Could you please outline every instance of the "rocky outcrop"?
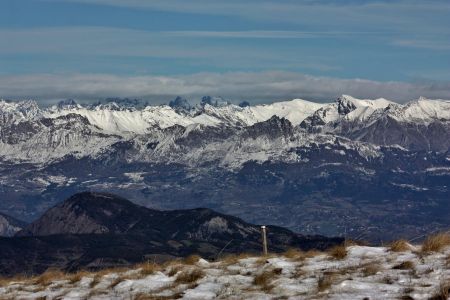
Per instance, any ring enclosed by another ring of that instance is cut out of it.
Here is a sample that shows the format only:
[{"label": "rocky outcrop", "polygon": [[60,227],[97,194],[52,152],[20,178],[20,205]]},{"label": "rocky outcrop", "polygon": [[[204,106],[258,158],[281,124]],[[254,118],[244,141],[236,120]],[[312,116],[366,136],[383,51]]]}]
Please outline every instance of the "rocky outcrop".
[{"label": "rocky outcrop", "polygon": [[8,237],[14,235],[21,230],[26,226],[26,223],[18,220],[12,217],[5,214],[0,213],[0,236]]}]

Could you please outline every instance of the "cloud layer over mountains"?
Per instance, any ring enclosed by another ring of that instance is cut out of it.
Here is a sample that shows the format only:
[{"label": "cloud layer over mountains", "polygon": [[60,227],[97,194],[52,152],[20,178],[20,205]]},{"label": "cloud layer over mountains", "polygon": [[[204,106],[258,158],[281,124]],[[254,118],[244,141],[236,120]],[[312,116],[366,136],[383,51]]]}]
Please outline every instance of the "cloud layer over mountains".
[{"label": "cloud layer over mountains", "polygon": [[176,95],[183,95],[189,98],[197,98],[205,94],[220,95],[237,101],[244,100],[249,100],[255,103],[261,103],[292,98],[304,98],[319,101],[324,101],[332,99],[341,94],[350,94],[363,98],[377,98],[382,97],[399,102],[403,102],[423,96],[430,98],[450,99],[450,83],[446,82],[421,81],[415,82],[386,82],[358,79],[344,79],[325,77],[317,77],[293,72],[275,71],[262,72],[199,73],[190,75],[170,76],[124,76],[100,74],[43,74],[8,76],[0,76],[0,89],[2,98],[31,98],[36,99],[43,104],[57,99],[72,98],[83,100],[94,100],[107,97],[133,97],[146,99],[156,104],[164,102]]}]

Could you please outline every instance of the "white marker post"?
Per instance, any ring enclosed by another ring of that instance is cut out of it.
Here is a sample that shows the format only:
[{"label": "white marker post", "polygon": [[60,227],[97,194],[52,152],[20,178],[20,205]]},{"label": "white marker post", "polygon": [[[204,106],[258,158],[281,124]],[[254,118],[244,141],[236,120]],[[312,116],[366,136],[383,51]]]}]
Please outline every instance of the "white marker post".
[{"label": "white marker post", "polygon": [[268,252],[267,247],[267,243],[266,230],[266,226],[262,225],[264,226],[261,226],[262,234],[263,250],[264,257],[265,256],[267,256]]}]

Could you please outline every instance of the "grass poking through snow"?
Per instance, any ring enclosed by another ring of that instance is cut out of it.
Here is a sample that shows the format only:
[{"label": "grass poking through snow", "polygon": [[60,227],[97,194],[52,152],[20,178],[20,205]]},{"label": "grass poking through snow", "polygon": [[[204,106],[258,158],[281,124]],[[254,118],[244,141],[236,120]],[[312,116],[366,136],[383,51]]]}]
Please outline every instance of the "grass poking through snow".
[{"label": "grass poking through snow", "polygon": [[405,239],[402,239],[392,242],[389,248],[390,251],[395,252],[405,252],[411,250],[411,246],[408,241],[404,240]]},{"label": "grass poking through snow", "polygon": [[345,258],[347,255],[347,247],[343,244],[344,245],[340,245],[332,247],[328,252],[329,255],[333,258],[337,260],[341,260]]},{"label": "grass poking through snow", "polygon": [[439,233],[435,235],[430,236],[426,238],[422,245],[422,249],[421,249],[423,253],[438,252],[449,246],[450,246],[450,234],[446,232],[447,233]]}]

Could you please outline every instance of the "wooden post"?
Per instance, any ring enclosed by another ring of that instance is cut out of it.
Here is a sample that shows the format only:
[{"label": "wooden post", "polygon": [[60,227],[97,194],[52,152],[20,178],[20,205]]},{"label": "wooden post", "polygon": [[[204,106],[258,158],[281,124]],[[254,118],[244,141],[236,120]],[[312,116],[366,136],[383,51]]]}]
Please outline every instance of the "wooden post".
[{"label": "wooden post", "polygon": [[261,226],[262,234],[263,251],[264,256],[267,256],[268,252],[267,247],[267,243],[266,230],[266,226],[262,225],[264,226]]}]

